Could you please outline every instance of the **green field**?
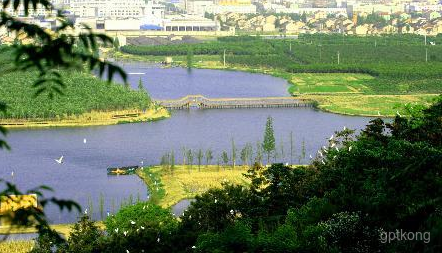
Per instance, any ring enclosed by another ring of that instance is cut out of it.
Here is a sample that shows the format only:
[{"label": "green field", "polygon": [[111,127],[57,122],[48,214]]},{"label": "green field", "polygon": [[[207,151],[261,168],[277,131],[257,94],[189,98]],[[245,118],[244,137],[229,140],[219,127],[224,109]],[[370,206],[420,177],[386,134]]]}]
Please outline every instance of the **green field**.
[{"label": "green field", "polygon": [[364,84],[368,81],[374,79],[372,76],[366,74],[340,73],[317,74],[305,73],[298,74],[292,74],[290,81],[294,84],[291,90],[292,93],[298,93],[302,94],[311,93],[360,93],[368,91],[370,89]]}]

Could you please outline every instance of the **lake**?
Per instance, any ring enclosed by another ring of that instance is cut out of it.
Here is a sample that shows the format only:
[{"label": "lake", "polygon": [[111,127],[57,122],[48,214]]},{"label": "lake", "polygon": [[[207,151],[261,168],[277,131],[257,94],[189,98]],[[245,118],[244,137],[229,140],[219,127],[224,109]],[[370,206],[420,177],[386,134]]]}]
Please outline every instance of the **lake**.
[{"label": "lake", "polygon": [[[321,146],[326,145],[328,137],[345,126],[354,129],[362,129],[370,118],[346,116],[327,113],[308,108],[256,108],[252,109],[215,109],[203,110],[197,109],[173,111],[171,118],[155,122],[90,127],[11,130],[7,140],[13,149],[9,152],[0,151],[0,177],[12,181],[24,190],[43,184],[51,186],[55,191],[56,197],[73,199],[92,212],[95,219],[102,219],[109,213],[114,213],[120,206],[122,202],[139,199],[143,200],[147,199],[147,190],[143,182],[136,176],[108,176],[105,170],[109,167],[157,164],[164,153],[174,150],[177,162],[181,161],[181,147],[189,148],[195,151],[212,149],[215,157],[219,157],[222,151],[230,151],[232,138],[236,145],[239,150],[247,143],[252,143],[255,148],[258,141],[262,140],[267,116],[273,117],[276,142],[278,149],[283,146],[285,150],[285,157],[280,156],[277,161],[290,162],[288,151],[290,146],[289,139],[290,131],[294,134],[295,154],[294,162],[298,162],[298,157],[301,153],[301,142],[305,140],[306,159],[300,159],[300,163],[309,163],[309,154],[314,155]],[[153,97],[159,99],[183,97],[188,94],[200,94],[210,97],[245,97],[288,96],[286,80],[265,75],[230,71],[208,70],[193,69],[190,73],[184,68],[163,69],[158,66],[141,63],[127,63],[122,65],[128,73],[136,73],[128,76],[132,87],[136,87],[140,78]],[[61,223],[74,222],[79,214],[59,212],[52,206],[45,209],[52,223]],[[65,163],[59,164],[54,161],[63,154]],[[15,177],[10,177],[13,170]]]}]

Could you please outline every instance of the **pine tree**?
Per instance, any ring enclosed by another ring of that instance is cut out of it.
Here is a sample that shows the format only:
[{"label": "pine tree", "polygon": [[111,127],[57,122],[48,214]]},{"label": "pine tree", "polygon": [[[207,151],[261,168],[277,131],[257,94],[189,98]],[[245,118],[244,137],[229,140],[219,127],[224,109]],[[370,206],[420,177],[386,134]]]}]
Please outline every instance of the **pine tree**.
[{"label": "pine tree", "polygon": [[206,167],[210,164],[212,159],[213,159],[213,154],[211,149],[208,149],[206,152]]},{"label": "pine tree", "polygon": [[232,137],[231,141],[232,149],[232,154],[231,158],[232,162],[232,168],[235,169],[236,161],[236,149],[234,140]]},{"label": "pine tree", "polygon": [[183,162],[182,165],[185,166],[186,164],[186,157],[187,155],[186,148],[184,147],[181,148],[183,158]]},{"label": "pine tree", "polygon": [[201,149],[199,149],[197,155],[198,167],[198,171],[200,171],[200,168],[202,163],[203,153]]},{"label": "pine tree", "polygon": [[247,165],[247,146],[243,146],[245,147],[241,150],[240,154],[240,158],[243,164],[243,165]]},{"label": "pine tree", "polygon": [[139,79],[138,86],[138,90],[144,92],[145,91],[143,83],[141,77]]},{"label": "pine tree", "polygon": [[189,166],[190,164],[190,169],[192,169],[193,163],[193,154],[191,149],[188,149],[186,154],[188,163]]},{"label": "pine tree", "polygon": [[301,148],[301,153],[299,157],[299,163],[301,163],[301,159],[305,159],[306,155],[305,141],[303,138]]},{"label": "pine tree", "polygon": [[265,131],[264,135],[263,148],[264,151],[267,155],[267,161],[269,164],[270,160],[270,157],[272,153],[275,149],[275,140],[273,126],[273,121],[272,117],[269,116],[267,119]]},{"label": "pine tree", "polygon": [[247,143],[246,145],[247,149],[247,157],[249,162],[248,165],[251,166],[253,165],[253,148],[251,143]]},{"label": "pine tree", "polygon": [[291,166],[293,164],[294,148],[294,142],[293,133],[291,130],[290,135],[290,162]]},{"label": "pine tree", "polygon": [[262,153],[262,145],[258,140],[256,150],[257,150],[256,153],[255,162],[259,164],[262,164],[263,160]]},{"label": "pine tree", "polygon": [[226,151],[223,151],[222,154],[221,158],[224,164],[224,166],[228,166],[227,165],[229,161],[228,155]]},{"label": "pine tree", "polygon": [[173,175],[175,167],[175,158],[174,151],[172,150],[170,158],[170,170],[173,177]]},{"label": "pine tree", "polygon": [[191,49],[190,48],[187,52],[187,68],[189,72],[192,68],[193,66],[193,50]]}]

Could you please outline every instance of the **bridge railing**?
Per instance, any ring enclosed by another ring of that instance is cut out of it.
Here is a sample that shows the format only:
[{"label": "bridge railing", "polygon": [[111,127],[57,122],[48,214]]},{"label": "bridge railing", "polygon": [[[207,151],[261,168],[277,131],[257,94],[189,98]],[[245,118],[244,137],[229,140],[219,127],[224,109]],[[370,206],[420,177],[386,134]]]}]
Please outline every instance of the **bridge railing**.
[{"label": "bridge railing", "polygon": [[302,100],[292,97],[267,97],[245,98],[216,98],[210,99],[205,97],[201,95],[189,95],[180,99],[172,100],[168,100],[156,101],[161,105],[167,108],[180,108],[185,107],[196,106],[202,108],[221,108],[244,107],[286,107],[290,106],[294,107],[303,106],[311,106],[313,105],[311,101]]}]

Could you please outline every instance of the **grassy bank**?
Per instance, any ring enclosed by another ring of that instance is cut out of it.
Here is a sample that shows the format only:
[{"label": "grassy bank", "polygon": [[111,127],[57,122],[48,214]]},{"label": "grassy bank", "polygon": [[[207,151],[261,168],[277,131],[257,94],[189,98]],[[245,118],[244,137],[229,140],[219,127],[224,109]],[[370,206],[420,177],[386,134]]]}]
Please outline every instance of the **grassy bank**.
[{"label": "grassy bank", "polygon": [[194,165],[191,169],[189,166],[176,165],[173,173],[169,171],[165,171],[162,166],[146,167],[137,171],[137,175],[146,183],[149,189],[150,199],[153,203],[160,205],[164,207],[169,207],[177,203],[181,200],[186,199],[193,198],[197,195],[202,193],[213,187],[221,187],[221,182],[229,182],[237,184],[247,184],[247,179],[243,175],[247,169],[245,166],[236,166],[234,170],[230,167],[226,167],[214,165],[202,166],[200,170],[198,170],[198,166]]},{"label": "grassy bank", "polygon": [[58,70],[65,86],[59,87],[52,83],[44,83],[47,91],[54,87],[64,94],[51,96],[44,92],[36,96],[39,91],[34,85],[38,78],[38,72],[33,70],[23,72],[13,71],[12,61],[13,56],[8,47],[0,46],[0,102],[7,104],[6,111],[0,113],[0,124],[10,127],[70,126],[79,126],[102,125],[156,120],[170,116],[166,111],[154,105],[148,93],[144,88],[132,89],[128,86],[111,82],[104,81],[94,76],[88,71],[80,69],[72,70]]},{"label": "grassy bank", "polygon": [[30,120],[22,119],[0,119],[0,125],[10,128],[28,128],[51,127],[71,127],[88,126],[111,125],[127,123],[145,122],[154,121],[170,117],[170,113],[166,109],[162,108],[154,109],[155,108],[144,111],[136,110],[119,110],[107,112],[99,112],[95,111],[86,113],[76,116],[70,116],[62,119],[58,118],[54,119],[28,119]]}]

